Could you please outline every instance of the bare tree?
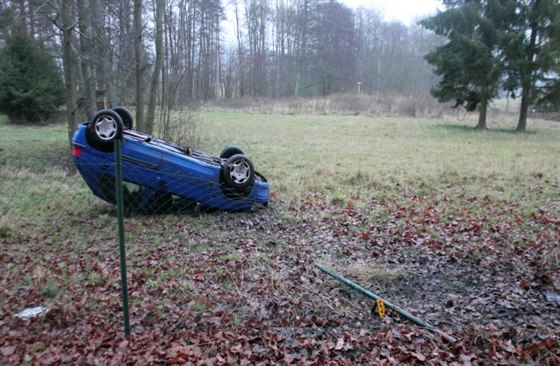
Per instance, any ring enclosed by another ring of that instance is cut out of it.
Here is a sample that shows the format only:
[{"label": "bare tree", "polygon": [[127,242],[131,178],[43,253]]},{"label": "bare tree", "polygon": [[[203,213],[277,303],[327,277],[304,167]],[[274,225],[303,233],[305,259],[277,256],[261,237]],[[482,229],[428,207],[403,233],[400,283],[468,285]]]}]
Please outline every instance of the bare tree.
[{"label": "bare tree", "polygon": [[[241,14],[240,5],[238,0],[232,0],[234,6],[235,22],[235,33],[237,44],[237,86],[237,96],[242,99],[245,95],[245,83],[244,60],[245,54],[244,50],[243,37],[243,29],[241,23]],[[230,62],[236,59],[234,58],[230,58]]]},{"label": "bare tree", "polygon": [[88,120],[92,118],[95,112],[96,107],[95,98],[95,81],[93,78],[93,64],[92,59],[94,56],[92,53],[92,40],[94,36],[92,21],[93,18],[89,16],[89,0],[82,0],[77,2],[78,4],[78,13],[80,36],[79,35],[80,47],[80,61],[82,80],[83,94],[79,104]]},{"label": "bare tree", "polygon": [[150,92],[147,115],[144,128],[147,133],[152,133],[154,125],[156,102],[163,62],[163,19],[165,8],[165,0],[155,0],[155,63],[152,76]]},{"label": "bare tree", "polygon": [[353,91],[356,80],[356,54],[355,31],[353,15],[350,9],[335,1],[330,1],[325,3],[318,3],[314,11],[313,34],[313,46],[312,50],[314,59],[313,77],[320,85],[320,93],[324,96],[335,92],[348,91],[351,87]]},{"label": "bare tree", "polygon": [[116,18],[110,23],[115,24],[111,30],[111,39],[113,67],[113,75],[116,82],[116,88],[117,100],[124,105],[130,105],[134,104],[135,98],[135,94],[129,91],[135,90],[135,68],[130,66],[135,64],[134,43],[130,41],[133,37],[133,4],[131,0],[122,0],[112,2],[112,8],[109,14]]},{"label": "bare tree", "polygon": [[269,12],[268,5],[266,0],[245,0],[244,4],[245,8],[245,21],[247,28],[247,34],[249,50],[249,64],[250,92],[252,96],[266,96],[266,61],[267,46],[266,42],[267,34],[267,19]]},{"label": "bare tree", "polygon": [[72,135],[77,125],[77,92],[76,88],[77,84],[77,59],[75,51],[74,38],[75,27],[74,22],[74,4],[73,0],[63,0],[60,4],[60,12],[62,24],[62,39],[65,83],[67,116],[66,115],[69,141],[71,142]]},{"label": "bare tree", "polygon": [[135,90],[136,96],[135,100],[136,108],[136,124],[138,129],[144,129],[144,97],[144,90],[143,73],[144,69],[143,62],[143,41],[142,0],[134,0],[133,31],[134,44],[135,64],[134,66],[135,70]]},{"label": "bare tree", "polygon": [[302,0],[297,9],[295,30],[296,36],[296,43],[294,55],[296,61],[294,91],[294,96],[298,98],[301,94],[301,90],[306,88],[308,86],[302,85],[307,83],[305,80],[309,63],[308,41],[310,30],[310,16],[313,12],[310,8],[310,0]]},{"label": "bare tree", "polygon": [[294,59],[296,40],[296,35],[294,31],[296,22],[296,6],[297,0],[276,0],[273,15],[272,29],[273,55],[273,67],[272,69],[273,75],[268,77],[273,81],[272,97],[284,97],[293,95],[293,71],[296,65]]},{"label": "bare tree", "polygon": [[91,10],[95,19],[94,23],[95,31],[95,58],[97,62],[96,70],[98,77],[98,89],[103,91],[106,97],[107,107],[114,106],[117,102],[116,89],[115,85],[116,81],[112,71],[111,44],[107,34],[107,30],[109,21],[108,8],[104,0],[90,0]]}]

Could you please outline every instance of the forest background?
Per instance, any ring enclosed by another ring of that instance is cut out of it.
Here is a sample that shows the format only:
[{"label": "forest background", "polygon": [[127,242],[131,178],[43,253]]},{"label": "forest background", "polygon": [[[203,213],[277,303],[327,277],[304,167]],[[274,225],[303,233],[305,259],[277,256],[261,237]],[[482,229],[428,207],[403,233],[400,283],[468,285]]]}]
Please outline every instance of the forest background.
[{"label": "forest background", "polygon": [[0,46],[4,45],[6,37],[15,30],[21,30],[35,41],[38,47],[50,54],[62,70],[64,66],[67,99],[71,122],[92,116],[101,99],[108,105],[136,106],[137,127],[151,132],[156,108],[167,110],[194,105],[201,101],[223,101],[233,104],[240,100],[254,100],[259,98],[286,99],[304,97],[322,97],[339,93],[371,95],[410,96],[432,99],[429,95],[430,87],[438,80],[423,56],[443,43],[442,38],[415,24],[408,26],[396,21],[385,21],[379,10],[365,8],[351,9],[337,1],[309,0],[285,0],[201,1],[197,0],[117,1],[108,0],[58,1],[0,1]]}]

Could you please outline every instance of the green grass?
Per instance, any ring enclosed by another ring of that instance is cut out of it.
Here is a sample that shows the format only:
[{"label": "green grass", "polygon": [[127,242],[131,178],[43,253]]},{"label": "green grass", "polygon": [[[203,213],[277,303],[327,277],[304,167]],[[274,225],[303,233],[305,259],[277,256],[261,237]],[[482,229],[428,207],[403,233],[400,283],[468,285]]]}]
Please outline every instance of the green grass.
[{"label": "green grass", "polygon": [[467,126],[465,122],[449,122],[438,120],[386,118],[374,118],[362,116],[326,116],[272,115],[214,112],[208,112],[203,115],[202,131],[208,131],[203,141],[216,153],[225,145],[239,145],[253,158],[256,167],[269,178],[273,190],[286,200],[299,199],[311,192],[318,192],[337,199],[355,194],[376,195],[378,190],[397,192],[410,188],[420,194],[430,194],[448,192],[467,195],[495,194],[501,199],[527,190],[523,183],[539,175],[551,183],[544,194],[557,198],[560,157],[560,124],[553,122],[529,121],[530,133],[522,134],[512,133],[513,127],[498,126],[496,130],[480,133]]},{"label": "green grass", "polygon": [[[70,155],[70,151],[67,138],[68,138],[66,125],[62,124],[44,125],[16,125],[7,123],[6,119],[0,116],[0,159],[0,164],[15,167],[23,167],[31,169],[35,171],[50,171],[53,166],[58,167],[67,167]],[[50,164],[44,164],[47,160]]]},{"label": "green grass", "polygon": [[[274,115],[222,112],[202,112],[201,117],[201,149],[217,154],[227,145],[239,145],[253,160],[258,170],[268,178],[277,201],[288,207],[296,206],[310,194],[317,193],[325,196],[327,202],[338,205],[351,201],[352,197],[397,195],[405,191],[421,195],[450,196],[464,198],[475,196],[501,200],[531,199],[538,197],[558,198],[560,163],[560,123],[530,120],[527,134],[512,133],[513,126],[499,125],[487,132],[479,133],[468,126],[469,122],[356,116]],[[96,201],[79,178],[67,174],[69,159],[66,127],[62,124],[36,127],[7,124],[4,120],[0,125],[0,163],[2,167],[2,189],[5,193],[0,200],[1,206],[10,207],[24,216],[35,214],[59,217],[61,211],[69,215],[81,213]],[[538,181],[544,182],[538,192],[530,188]],[[73,200],[65,200],[67,192],[71,192]]]},{"label": "green grass", "polygon": [[47,298],[54,298],[58,293],[60,289],[59,284],[53,280],[52,279],[48,279],[45,283],[40,286],[39,291],[42,297]]}]

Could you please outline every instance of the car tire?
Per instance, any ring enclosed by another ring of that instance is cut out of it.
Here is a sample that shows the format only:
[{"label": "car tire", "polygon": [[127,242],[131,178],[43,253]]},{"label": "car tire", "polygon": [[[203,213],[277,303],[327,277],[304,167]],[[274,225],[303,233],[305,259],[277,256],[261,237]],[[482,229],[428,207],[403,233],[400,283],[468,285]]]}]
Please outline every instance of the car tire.
[{"label": "car tire", "polygon": [[120,116],[123,123],[124,129],[129,130],[133,129],[133,119],[132,115],[126,108],[122,107],[116,107],[112,109],[115,112]]},{"label": "car tire", "polygon": [[224,181],[227,186],[232,188],[241,193],[246,193],[248,187],[253,185],[255,177],[255,170],[252,161],[246,156],[242,154],[237,154],[228,158],[224,164],[222,169]]},{"label": "car tire", "polygon": [[89,145],[93,148],[103,152],[109,153],[114,151],[114,140],[122,137],[122,135],[124,128],[121,117],[114,110],[102,110],[97,112],[88,126],[86,132],[86,139]]},{"label": "car tire", "polygon": [[225,148],[224,148],[220,154],[219,157],[223,159],[227,159],[235,155],[240,155],[238,154],[244,155],[244,152],[239,147],[233,146],[229,146]]}]

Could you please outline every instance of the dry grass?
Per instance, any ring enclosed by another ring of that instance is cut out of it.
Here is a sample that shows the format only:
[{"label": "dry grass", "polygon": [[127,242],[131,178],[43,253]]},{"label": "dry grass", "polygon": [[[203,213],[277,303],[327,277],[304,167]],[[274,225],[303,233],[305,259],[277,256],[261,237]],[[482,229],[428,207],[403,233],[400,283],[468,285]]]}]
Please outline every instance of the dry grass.
[{"label": "dry grass", "polygon": [[295,98],[280,99],[252,98],[232,100],[223,100],[211,103],[207,108],[213,110],[234,110],[255,113],[280,114],[298,114],[303,115],[307,114],[326,115],[355,115],[405,117],[442,117],[449,108],[449,105],[439,103],[427,93],[422,95],[405,96],[397,94],[379,94],[373,95],[361,94],[361,95],[345,93],[316,98]]},{"label": "dry grass", "polygon": [[[349,93],[335,94],[324,97],[272,99],[266,98],[246,98],[242,99],[213,101],[206,104],[206,111],[231,111],[270,114],[325,115],[353,116],[360,115],[375,117],[405,117],[454,119],[475,122],[478,118],[478,112],[467,112],[462,108],[453,108],[454,103],[440,103],[426,91],[425,93],[405,96],[401,94],[393,93],[373,94],[375,95]],[[517,122],[520,104],[519,100],[511,99],[495,99],[490,105],[488,112],[489,125]],[[559,121],[558,113],[531,115],[535,118]]]},{"label": "dry grass", "polygon": [[407,278],[408,274],[406,270],[401,267],[389,268],[385,265],[371,262],[369,263],[356,263],[348,268],[348,273],[354,277],[362,287],[370,288],[383,287],[401,280]]}]

